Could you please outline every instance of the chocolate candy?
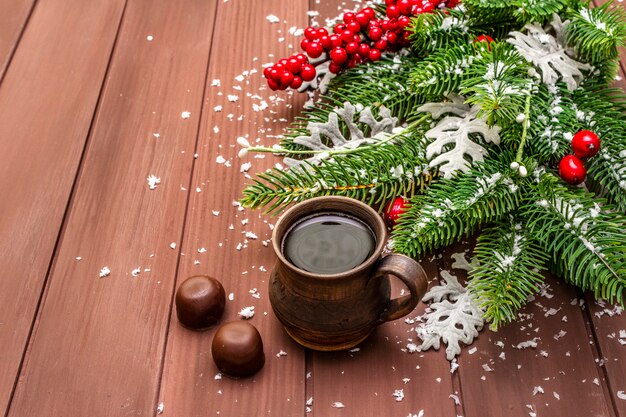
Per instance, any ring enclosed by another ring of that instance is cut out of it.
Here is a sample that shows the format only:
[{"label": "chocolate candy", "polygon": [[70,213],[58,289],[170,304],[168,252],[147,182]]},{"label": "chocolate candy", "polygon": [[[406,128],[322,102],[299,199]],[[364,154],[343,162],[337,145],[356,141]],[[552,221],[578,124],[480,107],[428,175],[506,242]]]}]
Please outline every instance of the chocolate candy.
[{"label": "chocolate candy", "polygon": [[215,363],[220,370],[226,374],[233,377],[240,377],[249,376],[259,371],[263,366],[265,362],[262,339],[257,329],[252,325],[247,322],[241,321],[234,321],[222,325],[217,331],[214,336],[212,344],[212,355]]},{"label": "chocolate candy", "polygon": [[182,325],[194,330],[203,330],[215,324],[220,319],[223,314],[225,306],[225,292],[223,287],[220,282],[213,278],[206,276],[192,276],[184,281],[179,287],[175,299],[176,309],[178,318]]}]

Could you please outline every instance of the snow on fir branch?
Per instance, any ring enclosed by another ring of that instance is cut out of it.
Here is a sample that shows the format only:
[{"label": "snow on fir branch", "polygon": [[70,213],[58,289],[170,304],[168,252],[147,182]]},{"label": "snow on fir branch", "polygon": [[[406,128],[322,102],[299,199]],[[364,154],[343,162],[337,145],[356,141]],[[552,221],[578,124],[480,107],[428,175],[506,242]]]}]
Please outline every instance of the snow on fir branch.
[{"label": "snow on fir branch", "polygon": [[471,135],[480,134],[484,141],[497,145],[501,142],[498,133],[501,129],[497,126],[488,126],[484,120],[477,117],[480,107],[476,105],[471,107],[464,103],[463,97],[452,96],[450,102],[436,103],[427,103],[416,110],[420,112],[430,112],[434,118],[438,118],[445,114],[449,114],[437,123],[437,125],[426,132],[425,137],[433,141],[427,146],[427,157],[430,167],[438,167],[445,179],[451,179],[458,171],[467,172],[473,163],[482,162],[488,153],[487,149],[472,139]]},{"label": "snow on fir branch", "polygon": [[433,349],[438,350],[442,342],[446,344],[446,358],[451,361],[461,352],[461,343],[469,346],[478,335],[484,324],[483,313],[474,300],[471,293],[459,283],[455,276],[444,270],[440,272],[445,284],[433,287],[423,298],[423,302],[431,302],[429,307],[432,311],[428,314],[426,322],[417,327],[416,332],[422,341],[421,350]]},{"label": "snow on fir branch", "polygon": [[360,104],[354,105],[346,101],[342,108],[336,108],[329,113],[327,122],[308,122],[307,129],[310,135],[301,135],[294,138],[292,142],[314,151],[320,151],[305,159],[297,159],[289,157],[284,158],[285,164],[289,167],[300,166],[305,163],[317,165],[323,160],[331,157],[331,152],[354,149],[365,144],[380,142],[396,131],[397,118],[393,117],[386,107],[380,106],[378,110],[378,120],[374,115],[371,107],[365,107]]},{"label": "snow on fir branch", "polygon": [[512,31],[508,40],[526,60],[533,63],[541,71],[543,83],[554,86],[559,81],[563,81],[570,91],[574,91],[585,77],[582,71],[589,71],[593,69],[591,65],[577,61],[570,56],[573,52],[568,46],[561,43],[556,39],[562,37],[561,32],[565,26],[557,15],[553,27],[558,32],[555,34],[547,33],[545,29],[536,24],[527,24],[524,28],[526,32]]}]

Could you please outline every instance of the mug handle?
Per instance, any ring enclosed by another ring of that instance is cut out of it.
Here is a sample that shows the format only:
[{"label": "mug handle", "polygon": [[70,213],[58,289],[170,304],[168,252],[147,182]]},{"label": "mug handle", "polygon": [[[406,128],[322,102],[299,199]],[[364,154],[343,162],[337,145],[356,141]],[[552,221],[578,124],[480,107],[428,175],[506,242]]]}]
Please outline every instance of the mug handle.
[{"label": "mug handle", "polygon": [[381,260],[377,270],[376,276],[382,277],[388,274],[395,276],[403,282],[411,293],[395,299],[390,299],[385,308],[378,318],[380,322],[392,321],[402,317],[410,313],[415,308],[426,292],[428,283],[426,274],[421,265],[411,258],[407,256],[399,254],[390,254]]}]

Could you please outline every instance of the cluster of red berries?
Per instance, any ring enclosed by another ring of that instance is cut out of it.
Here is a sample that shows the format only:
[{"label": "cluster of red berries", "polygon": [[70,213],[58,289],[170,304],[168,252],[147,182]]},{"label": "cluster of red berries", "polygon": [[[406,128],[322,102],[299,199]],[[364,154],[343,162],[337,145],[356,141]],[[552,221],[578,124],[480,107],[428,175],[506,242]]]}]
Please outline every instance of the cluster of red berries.
[{"label": "cluster of red berries", "polygon": [[317,75],[314,65],[308,61],[309,57],[317,65],[330,60],[328,70],[332,73],[336,74],[347,68],[352,68],[363,62],[380,60],[383,52],[399,50],[410,45],[409,34],[406,30],[410,23],[410,17],[424,13],[432,13],[436,8],[453,7],[458,4],[459,0],[386,0],[386,18],[380,19],[372,8],[367,7],[355,13],[346,11],[343,16],[343,21],[334,26],[331,33],[325,28],[307,27],[304,31],[304,38],[299,45],[306,54],[296,54],[281,60],[276,64],[263,70],[271,90],[292,88],[297,90],[304,81],[312,81]]},{"label": "cluster of red berries", "polygon": [[559,164],[559,175],[563,180],[572,185],[577,185],[584,182],[587,172],[583,160],[592,157],[598,153],[600,149],[600,138],[594,132],[587,130],[582,130],[574,135],[571,142],[572,149],[574,153],[563,157]]}]

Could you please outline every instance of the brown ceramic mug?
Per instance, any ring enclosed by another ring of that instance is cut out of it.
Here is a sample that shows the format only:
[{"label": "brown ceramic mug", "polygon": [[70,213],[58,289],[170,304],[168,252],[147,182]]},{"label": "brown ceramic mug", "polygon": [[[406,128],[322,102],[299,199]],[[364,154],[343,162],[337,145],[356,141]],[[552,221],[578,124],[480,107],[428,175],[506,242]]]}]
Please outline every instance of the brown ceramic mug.
[{"label": "brown ceramic mug", "polygon": [[[411,258],[398,254],[382,255],[388,236],[387,229],[384,222],[378,213],[366,204],[350,198],[335,196],[312,198],[296,205],[285,212],[276,224],[273,233],[273,248],[278,258],[270,279],[269,290],[270,301],[275,314],[289,335],[301,345],[317,350],[338,350],[350,348],[362,342],[379,324],[400,318],[410,313],[422,298],[427,288],[427,277],[421,266]],[[284,241],[301,220],[327,214],[332,214],[355,219],[366,225],[372,233],[373,243],[371,253],[364,261],[348,270],[332,273],[314,273],[297,266],[285,254]],[[409,294],[394,299],[390,298],[390,276],[394,276],[401,280],[408,289]]]}]

